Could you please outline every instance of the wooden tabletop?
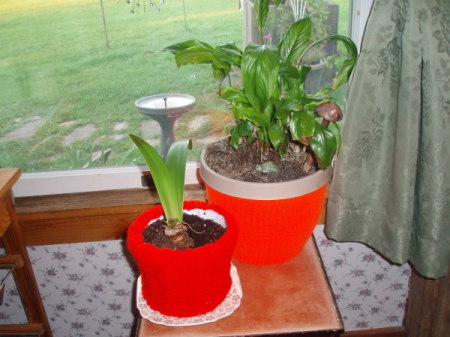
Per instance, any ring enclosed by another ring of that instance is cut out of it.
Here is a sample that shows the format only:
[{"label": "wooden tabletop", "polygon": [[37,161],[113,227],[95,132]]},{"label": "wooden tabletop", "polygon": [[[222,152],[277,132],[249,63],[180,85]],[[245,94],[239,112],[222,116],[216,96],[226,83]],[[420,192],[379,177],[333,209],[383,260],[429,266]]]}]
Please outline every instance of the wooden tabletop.
[{"label": "wooden tabletop", "polygon": [[321,332],[333,335],[343,330],[342,322],[331,291],[313,238],[311,238],[297,257],[283,264],[267,266],[260,266],[247,264],[237,261],[233,262],[238,270],[242,286],[243,296],[241,305],[233,314],[216,322],[196,326],[182,327],[169,327],[152,323],[142,318],[137,334],[138,337],[157,336],[181,336],[185,337],[255,335],[301,333],[314,333]]}]

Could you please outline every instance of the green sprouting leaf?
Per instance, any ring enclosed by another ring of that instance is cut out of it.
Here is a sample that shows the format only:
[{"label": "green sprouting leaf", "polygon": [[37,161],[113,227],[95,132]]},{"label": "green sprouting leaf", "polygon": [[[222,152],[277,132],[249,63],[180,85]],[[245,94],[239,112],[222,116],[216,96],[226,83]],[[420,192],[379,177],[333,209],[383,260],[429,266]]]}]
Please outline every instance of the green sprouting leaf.
[{"label": "green sprouting leaf", "polygon": [[298,57],[307,49],[309,42],[311,38],[311,19],[308,17],[300,20],[292,24],[282,41],[280,42],[279,47],[281,57],[285,58],[289,64],[292,62]]},{"label": "green sprouting leaf", "polygon": [[318,123],[316,121],[316,125],[314,135],[311,140],[311,148],[314,153],[318,159],[318,163],[320,168],[327,167],[331,165],[333,157],[336,152],[337,148],[337,142],[335,137],[333,133],[329,130],[323,127]]},{"label": "green sprouting leaf", "polygon": [[[163,160],[158,152],[153,147],[140,137],[131,134],[129,135],[141,153],[151,173],[159,197],[167,219],[175,219],[179,222],[182,221],[182,217],[183,197],[179,197],[184,193],[184,174],[186,162],[186,154],[189,142],[185,141],[173,143],[169,150],[167,163]],[[183,171],[182,176],[178,175]]]},{"label": "green sprouting leaf", "polygon": [[301,140],[313,136],[315,130],[316,124],[315,118],[313,114],[302,111],[297,111],[293,113],[289,126],[292,138],[296,140]]}]

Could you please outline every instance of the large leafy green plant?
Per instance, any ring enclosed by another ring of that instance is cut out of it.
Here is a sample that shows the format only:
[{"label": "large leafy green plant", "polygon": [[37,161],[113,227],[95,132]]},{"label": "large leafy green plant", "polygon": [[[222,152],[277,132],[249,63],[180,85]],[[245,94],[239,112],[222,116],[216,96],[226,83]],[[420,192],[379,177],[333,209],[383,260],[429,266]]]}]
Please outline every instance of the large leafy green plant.
[{"label": "large leafy green plant", "polygon": [[[233,43],[228,43],[214,47],[198,40],[191,40],[167,46],[166,50],[174,54],[177,66],[189,64],[211,64],[214,77],[220,81],[219,96],[229,101],[235,121],[229,129],[232,146],[237,149],[243,137],[249,142],[257,141],[260,149],[277,151],[282,156],[286,153],[289,142],[296,141],[302,143],[315,157],[320,168],[324,168],[331,165],[333,156],[340,146],[340,129],[336,118],[324,120],[324,115],[328,115],[328,109],[341,113],[340,108],[332,102],[333,92],[348,81],[357,58],[357,48],[350,38],[340,35],[334,35],[311,42],[311,18],[304,18],[292,24],[282,40],[276,45],[266,45],[250,44],[243,51]],[[339,68],[331,86],[323,88],[313,95],[306,93],[305,82],[311,68],[302,62],[308,50],[326,40],[336,40],[344,45],[348,55]],[[256,1],[258,16],[258,27],[262,28],[267,18],[269,0]],[[233,86],[230,79],[224,86],[225,79],[230,78],[230,72],[235,69],[240,70],[242,82],[241,86]]]},{"label": "large leafy green plant", "polygon": [[153,147],[140,137],[130,134],[131,138],[141,153],[150,171],[165,214],[167,227],[165,232],[175,246],[181,249],[189,247],[192,243],[188,237],[186,227],[183,223],[183,212],[184,188],[187,153],[192,147],[192,142],[187,140],[174,142],[169,149],[164,161],[159,153]]}]

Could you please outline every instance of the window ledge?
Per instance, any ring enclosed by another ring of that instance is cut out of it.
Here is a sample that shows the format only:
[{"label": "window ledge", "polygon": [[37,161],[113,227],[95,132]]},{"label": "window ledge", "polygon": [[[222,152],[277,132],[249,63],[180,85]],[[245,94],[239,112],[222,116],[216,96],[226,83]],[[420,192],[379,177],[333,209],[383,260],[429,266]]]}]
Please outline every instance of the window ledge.
[{"label": "window ledge", "polygon": [[[122,239],[125,232],[130,223],[144,210],[160,202],[154,189],[142,189],[133,189],[90,192],[15,198],[15,205],[18,218],[23,230],[27,246],[111,240]],[[205,192],[201,185],[195,184],[185,186],[185,200],[205,200]]]}]

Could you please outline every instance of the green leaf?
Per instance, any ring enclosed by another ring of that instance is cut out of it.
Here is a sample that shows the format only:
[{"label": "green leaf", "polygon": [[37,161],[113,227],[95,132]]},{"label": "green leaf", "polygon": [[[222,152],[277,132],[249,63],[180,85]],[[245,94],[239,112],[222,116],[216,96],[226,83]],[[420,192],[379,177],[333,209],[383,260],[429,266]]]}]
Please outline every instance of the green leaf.
[{"label": "green leaf", "polygon": [[279,59],[277,49],[272,46],[257,46],[251,45],[246,48],[242,61],[242,73],[243,85],[245,89],[245,93],[250,103],[257,111],[262,113],[273,94],[278,94],[277,88],[277,84],[279,65]]},{"label": "green leaf", "polygon": [[197,40],[188,40],[186,41],[174,44],[164,48],[164,50],[168,51],[175,55],[186,49],[194,47],[201,47],[205,49],[206,50],[213,50],[212,46],[204,42]]},{"label": "green leaf", "polygon": [[311,38],[311,19],[307,17],[300,20],[292,24],[285,36],[279,45],[280,55],[287,60],[288,64],[292,62],[298,57],[307,49],[309,42]]},{"label": "green leaf", "polygon": [[300,66],[299,72],[298,79],[303,86],[309,73],[311,69],[311,67],[306,65],[301,67]]},{"label": "green leaf", "polygon": [[214,49],[209,49],[199,46],[191,47],[183,50],[176,54],[175,57],[177,66],[181,66],[189,63],[194,64],[206,63],[207,64],[216,64],[226,66],[222,61],[218,58]]},{"label": "green leaf", "polygon": [[214,78],[220,82],[225,78],[227,77],[230,71],[230,68],[228,67],[218,67],[214,64],[212,64],[213,76]]},{"label": "green leaf", "polygon": [[356,63],[357,59],[357,48],[353,41],[349,38],[344,36],[339,35],[329,36],[330,39],[339,41],[343,43],[350,57],[344,61],[337,74],[332,85],[332,89],[335,90],[345,83],[349,80],[353,69]]},{"label": "green leaf", "polygon": [[242,136],[243,137],[251,138],[253,134],[253,124],[249,121],[238,121],[236,125],[231,131],[231,136],[230,145],[236,150],[239,146],[239,140]]},{"label": "green leaf", "polygon": [[213,74],[215,78],[221,81],[229,74],[231,67],[232,61],[227,59],[228,55],[222,51],[218,51],[208,44],[197,40],[190,40],[184,42],[172,45],[165,48],[165,50],[169,51],[175,55],[176,63],[178,67],[188,64],[211,64],[212,66]]},{"label": "green leaf", "polygon": [[254,5],[255,3],[255,8],[257,15],[257,23],[259,31],[262,33],[267,17],[269,10],[269,0],[255,0]]},{"label": "green leaf", "polygon": [[329,127],[328,125],[328,130],[333,133],[334,136],[336,140],[336,152],[339,153],[341,149],[342,144],[341,133],[341,129],[339,123],[334,122],[330,122]]},{"label": "green leaf", "polygon": [[178,209],[179,215],[177,218],[178,219],[182,218],[182,207],[184,199],[184,190],[185,176],[187,156],[188,150],[192,150],[192,142],[189,140],[181,140],[173,143],[170,147],[166,156],[165,162],[172,176],[176,191],[177,203],[180,208]]},{"label": "green leaf", "polygon": [[341,35],[332,35],[316,41],[308,47],[306,51],[316,45],[329,40],[335,40],[341,42],[344,46],[348,54],[348,57],[342,64],[339,68],[336,76],[333,82],[332,89],[335,90],[348,81],[350,77],[357,60],[357,48],[353,41],[349,38],[345,36]]},{"label": "green leaf", "polygon": [[298,111],[303,109],[303,105],[305,104],[299,100],[290,98],[286,98],[284,102],[283,109],[290,111]]},{"label": "green leaf", "polygon": [[280,64],[279,75],[282,77],[298,78],[299,77],[299,73],[298,68],[290,64],[283,62],[281,63]]},{"label": "green leaf", "polygon": [[241,65],[242,57],[243,52],[236,46],[234,42],[230,42],[225,44],[220,45],[215,48],[221,59],[226,61],[238,67],[242,66]]},{"label": "green leaf", "polygon": [[274,149],[278,149],[280,145],[284,143],[284,134],[285,136],[284,130],[285,132],[284,127],[278,124],[271,124],[268,129],[268,133],[270,141],[274,148]]},{"label": "green leaf", "polygon": [[289,125],[292,138],[296,140],[301,140],[313,136],[315,130],[316,124],[315,118],[313,114],[308,113],[304,111],[297,111],[292,114],[291,120]]},{"label": "green leaf", "polygon": [[311,140],[311,148],[318,160],[319,167],[322,168],[330,166],[332,162],[333,157],[336,152],[337,148],[337,142],[335,137],[333,133],[329,130],[323,127],[318,123],[316,121],[316,126],[315,130],[314,135]]},{"label": "green leaf", "polygon": [[284,105],[279,106],[275,111],[275,113],[274,117],[279,120],[285,125],[286,125],[287,118],[290,116],[290,111],[293,109],[289,109],[288,105],[282,104]]},{"label": "green leaf", "polygon": [[[165,163],[158,152],[149,144],[146,141],[135,135],[129,135],[141,153],[150,171],[167,220],[175,219],[179,222],[182,221],[182,198],[180,199],[180,193],[179,189],[180,183],[180,177],[173,178],[176,174],[180,173],[181,166],[185,167],[185,161],[184,164],[180,162],[180,158],[184,157],[182,146],[180,147],[175,143],[174,149],[170,148],[169,151],[171,159],[168,160],[170,166],[174,166],[169,169],[168,164]],[[182,188],[184,192],[184,172],[182,176],[183,184]]]},{"label": "green leaf", "polygon": [[235,108],[239,111],[239,115],[247,119],[253,123],[255,125],[261,127],[268,127],[270,123],[270,120],[266,114],[261,113],[257,112],[254,108],[250,106],[240,105],[234,105]]},{"label": "green leaf", "polygon": [[271,2],[275,4],[277,7],[281,2],[281,0],[255,0],[254,2],[255,6],[255,10],[257,14],[257,23],[259,31],[262,33],[265,23],[266,22],[269,10],[269,3]]},{"label": "green leaf", "polygon": [[220,91],[220,97],[225,100],[235,103],[247,104],[249,105],[250,104],[245,94],[242,89],[235,88],[231,87],[222,87]]}]

